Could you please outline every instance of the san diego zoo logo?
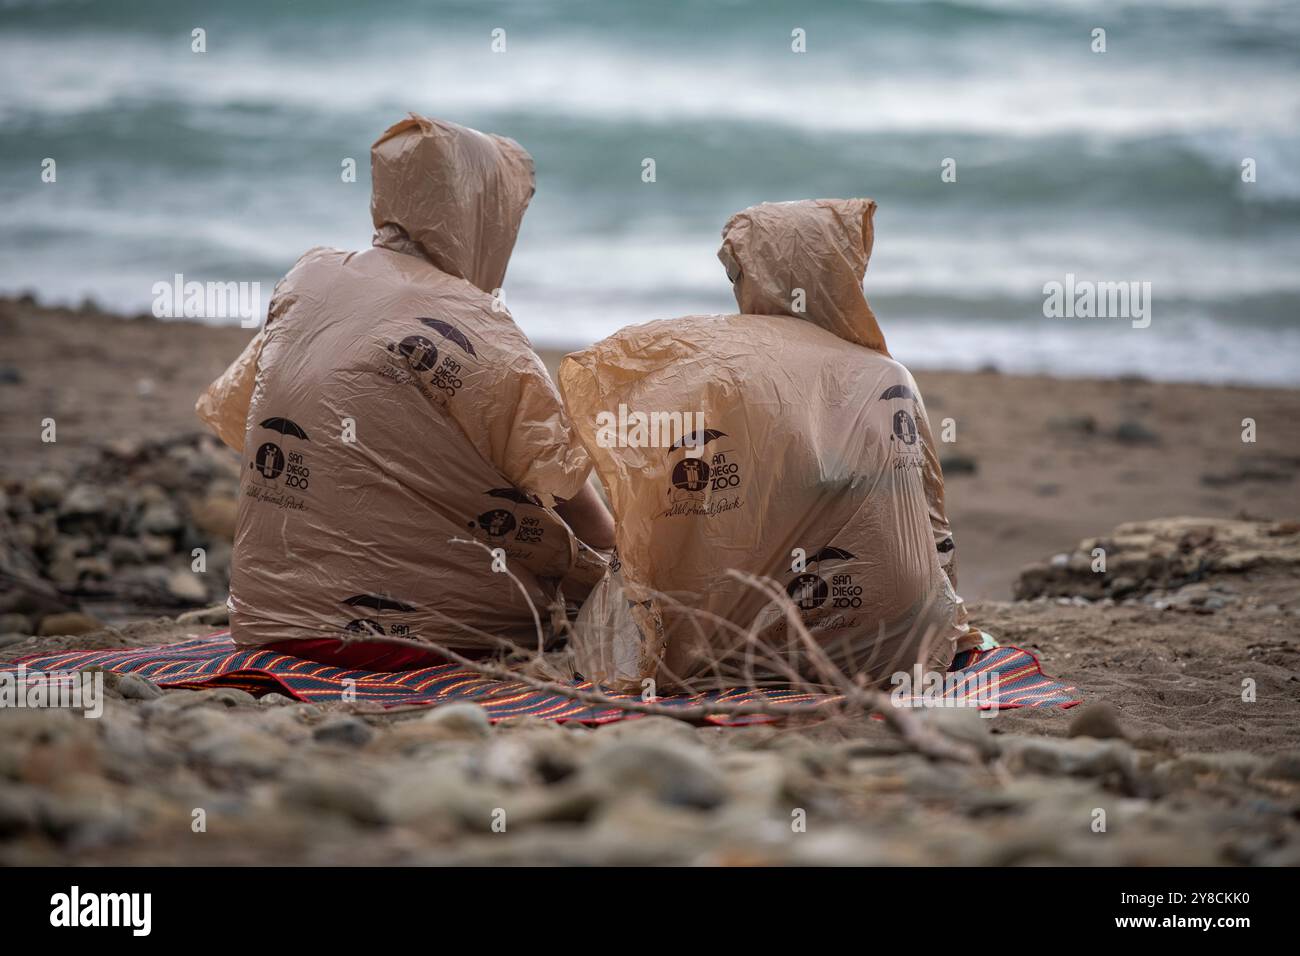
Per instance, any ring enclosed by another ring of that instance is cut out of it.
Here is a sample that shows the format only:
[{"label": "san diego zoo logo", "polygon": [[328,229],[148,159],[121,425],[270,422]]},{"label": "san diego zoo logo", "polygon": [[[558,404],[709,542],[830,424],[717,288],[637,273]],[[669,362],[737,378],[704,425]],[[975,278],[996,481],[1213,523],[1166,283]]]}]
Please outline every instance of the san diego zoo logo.
[{"label": "san diego zoo logo", "polygon": [[883,401],[901,400],[911,402],[913,409],[899,408],[894,411],[891,426],[892,435],[891,439],[909,447],[916,444],[918,433],[914,413],[918,413],[916,395],[907,385],[899,384],[885,389],[878,400]]},{"label": "san diego zoo logo", "polygon": [[428,375],[427,384],[451,397],[462,387],[464,366],[447,345],[453,345],[465,355],[477,358],[476,350],[465,333],[447,321],[431,318],[418,318],[430,332],[408,335],[399,342],[388,346],[388,351],[400,357],[408,369],[419,376]]},{"label": "san diego zoo logo", "polygon": [[501,505],[486,510],[469,523],[469,528],[481,530],[489,539],[500,540],[514,533],[514,541],[521,544],[539,544],[544,536],[545,527],[540,517],[519,512],[517,505],[522,505],[540,509],[544,507],[540,500],[513,487],[489,489],[485,494],[489,497],[500,499]]},{"label": "san diego zoo logo", "polygon": [[841,610],[853,610],[861,607],[863,588],[854,581],[854,575],[848,571],[831,569],[828,580],[825,564],[853,560],[856,556],[843,549],[827,546],[813,553],[805,561],[796,561],[791,570],[794,576],[787,584],[786,591],[792,603],[803,613],[815,611],[825,606]]},{"label": "san diego zoo logo", "polygon": [[742,484],[741,466],[731,452],[715,449],[711,453],[706,450],[711,442],[727,437],[726,433],[715,429],[705,429],[684,436],[672,445],[669,451],[670,458],[681,452],[685,453],[670,469],[668,494],[672,504],[666,513],[670,515],[683,514],[714,514],[739,506],[739,491]]},{"label": "san diego zoo logo", "polygon": [[310,484],[310,471],[304,452],[297,443],[310,441],[304,429],[290,419],[282,417],[270,417],[259,423],[258,428],[278,434],[280,438],[265,440],[258,445],[249,467],[264,484],[271,485],[283,484],[284,488],[305,492]]},{"label": "san diego zoo logo", "polygon": [[917,431],[914,418],[905,410],[897,410],[893,416],[892,431],[895,438],[904,444],[910,446],[915,444],[917,439]]},{"label": "san diego zoo logo", "polygon": [[413,605],[384,595],[364,593],[344,599],[341,603],[352,609],[353,616],[343,629],[350,634],[379,637],[388,636],[403,637],[413,634],[411,626],[399,619],[395,621],[389,620],[393,615],[410,614],[418,609]]}]

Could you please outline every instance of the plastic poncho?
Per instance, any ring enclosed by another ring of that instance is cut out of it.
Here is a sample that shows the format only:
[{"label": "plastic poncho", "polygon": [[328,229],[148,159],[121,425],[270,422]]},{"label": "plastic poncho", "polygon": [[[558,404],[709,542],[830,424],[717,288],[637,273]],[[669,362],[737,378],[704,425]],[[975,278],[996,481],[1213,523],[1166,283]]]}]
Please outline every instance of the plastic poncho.
[{"label": "plastic poncho", "polygon": [[729,571],[767,578],[784,592],[820,651],[842,674],[878,681],[917,664],[944,669],[956,651],[974,643],[952,580],[954,545],[944,509],[942,476],[922,397],[909,371],[891,357],[861,285],[872,246],[874,201],[857,199],[765,204],[737,213],[725,227],[720,253],[742,314],[686,317],[631,327],[564,359],[559,382],[573,421],[609,494],[617,526],[617,564],[584,605],[572,645],[580,673],[619,686],[735,683],[737,678],[790,675],[761,665],[755,647],[767,647],[805,676],[818,676],[786,606]]},{"label": "plastic poncho", "polygon": [[[275,288],[265,328],[197,402],[198,415],[244,456],[230,596],[232,635],[241,646],[345,634],[429,639],[458,648],[495,647],[502,639],[534,647],[537,641],[531,600],[545,625],[564,578],[572,581],[582,548],[552,506],[579,492],[591,469],[547,371],[497,295],[534,183],[532,158],[513,140],[414,115],[387,130],[372,147],[374,247],[361,253],[319,248],[307,252]],[[525,588],[493,569],[493,556],[476,546],[450,543],[459,537],[487,544]]]}]

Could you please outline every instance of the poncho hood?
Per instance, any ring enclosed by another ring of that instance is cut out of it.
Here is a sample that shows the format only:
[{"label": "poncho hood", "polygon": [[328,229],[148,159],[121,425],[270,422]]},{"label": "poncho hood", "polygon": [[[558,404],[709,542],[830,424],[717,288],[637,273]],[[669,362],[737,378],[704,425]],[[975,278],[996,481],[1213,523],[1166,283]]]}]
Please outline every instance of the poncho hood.
[{"label": "poncho hood", "polygon": [[371,149],[372,181],[371,213],[375,231],[374,245],[401,252],[422,254],[444,273],[466,280],[490,295],[501,286],[521,222],[535,189],[533,158],[514,140],[414,114],[381,134]]},{"label": "poncho hood", "polygon": [[843,339],[888,354],[883,334],[861,288],[874,240],[873,218],[877,203],[870,199],[822,199],[756,205],[733,215],[722,231],[723,241],[718,255],[731,279],[739,311],[745,314],[790,316],[812,322]]}]

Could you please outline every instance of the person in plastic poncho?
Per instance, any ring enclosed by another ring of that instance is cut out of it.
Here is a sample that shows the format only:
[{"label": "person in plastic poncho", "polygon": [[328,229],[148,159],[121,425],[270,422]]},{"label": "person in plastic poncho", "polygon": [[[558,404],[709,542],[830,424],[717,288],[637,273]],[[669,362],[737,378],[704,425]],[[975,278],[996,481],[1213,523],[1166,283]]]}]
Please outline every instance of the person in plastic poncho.
[{"label": "person in plastic poncho", "polygon": [[503,306],[500,289],[523,215],[534,191],[533,160],[513,140],[414,115],[387,130],[372,147],[374,247],[361,253],[318,248],[308,251],[275,287],[265,327],[197,403],[198,415],[244,457],[229,597],[233,640],[345,666],[397,669],[437,662],[437,656],[386,639],[429,640],[473,654],[498,650],[504,642],[533,648],[549,634],[549,612],[585,595],[603,567],[587,546],[605,550],[613,544],[612,521],[587,480],[591,466],[543,364]]},{"label": "person in plastic poncho", "polygon": [[[581,609],[572,646],[579,673],[626,688],[743,683],[754,677],[782,678],[791,663],[805,676],[822,676],[828,663],[850,678],[879,682],[917,665],[943,671],[957,652],[978,644],[955,589],[955,549],[944,507],[942,473],[918,386],[906,368],[892,358],[861,286],[872,245],[874,201],[854,199],[765,204],[742,211],[727,222],[720,253],[742,314],[686,317],[630,327],[564,360],[560,373],[561,391],[610,498],[617,525],[618,562]],[[616,409],[628,419],[648,415],[652,427],[620,431],[617,442],[597,429],[598,416]],[[785,593],[786,605],[733,573],[760,577]],[[704,427],[669,441],[673,416]],[[814,655],[789,619],[792,611],[818,646]]]}]

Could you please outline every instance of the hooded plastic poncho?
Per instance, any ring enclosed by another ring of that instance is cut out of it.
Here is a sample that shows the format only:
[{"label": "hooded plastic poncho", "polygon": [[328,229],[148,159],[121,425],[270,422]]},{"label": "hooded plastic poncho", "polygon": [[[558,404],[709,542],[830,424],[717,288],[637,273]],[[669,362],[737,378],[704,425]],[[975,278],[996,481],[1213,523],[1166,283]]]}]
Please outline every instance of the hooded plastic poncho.
[{"label": "hooded plastic poncho", "polygon": [[[583,564],[578,543],[552,505],[579,492],[591,467],[543,365],[496,295],[534,186],[532,160],[517,142],[413,115],[386,131],[372,147],[374,248],[359,253],[320,248],[307,252],[275,288],[265,328],[197,402],[198,415],[244,457],[230,594],[232,637],[243,646],[344,634],[430,639],[459,648],[496,647],[500,640],[536,644],[532,602],[545,619],[562,581]],[[523,587],[492,568],[493,556],[477,546],[450,542],[470,538],[494,549]]]},{"label": "hooded plastic poncho", "polygon": [[577,669],[587,678],[629,688],[652,677],[659,687],[789,675],[755,650],[764,647],[805,675],[817,675],[781,602],[729,571],[767,578],[786,593],[823,657],[843,673],[878,680],[917,664],[945,668],[955,652],[974,643],[953,584],[953,542],[944,509],[942,477],[922,398],[909,371],[891,358],[861,286],[873,240],[874,201],[854,198],[759,205],[735,215],[725,227],[720,253],[743,315],[689,316],[631,327],[565,359],[559,378],[568,409],[609,495],[617,526],[617,568],[602,581],[583,608],[572,645]]}]

